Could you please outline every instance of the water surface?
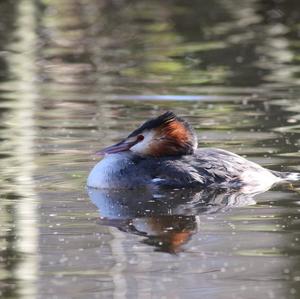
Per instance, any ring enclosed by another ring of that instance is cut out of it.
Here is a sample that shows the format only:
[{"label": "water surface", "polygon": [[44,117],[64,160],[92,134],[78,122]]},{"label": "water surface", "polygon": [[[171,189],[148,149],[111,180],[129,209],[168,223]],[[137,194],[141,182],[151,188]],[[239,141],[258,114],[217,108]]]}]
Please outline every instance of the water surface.
[{"label": "water surface", "polygon": [[252,161],[275,170],[300,171],[299,156],[300,110],[299,51],[300,13],[298,1],[179,1],[106,1],[13,0],[0,2],[0,191],[0,289],[2,298],[284,298],[299,298],[300,269],[299,189],[285,186],[258,195],[249,197],[238,194],[175,192],[156,196],[145,194],[92,194],[90,199],[84,184],[88,173],[97,160],[93,153],[125,136],[143,121],[166,110],[171,110],[190,121],[195,128],[202,147],[220,147],[248,157]]}]

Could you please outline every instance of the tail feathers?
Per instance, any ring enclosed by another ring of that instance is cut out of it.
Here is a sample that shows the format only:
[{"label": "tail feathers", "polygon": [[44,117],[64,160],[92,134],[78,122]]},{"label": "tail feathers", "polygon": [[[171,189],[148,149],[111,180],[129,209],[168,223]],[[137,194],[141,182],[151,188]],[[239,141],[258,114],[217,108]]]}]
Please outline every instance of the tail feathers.
[{"label": "tail feathers", "polygon": [[299,181],[300,183],[300,173],[286,172],[281,172],[273,171],[272,173],[277,177],[283,181],[288,182],[294,182]]}]

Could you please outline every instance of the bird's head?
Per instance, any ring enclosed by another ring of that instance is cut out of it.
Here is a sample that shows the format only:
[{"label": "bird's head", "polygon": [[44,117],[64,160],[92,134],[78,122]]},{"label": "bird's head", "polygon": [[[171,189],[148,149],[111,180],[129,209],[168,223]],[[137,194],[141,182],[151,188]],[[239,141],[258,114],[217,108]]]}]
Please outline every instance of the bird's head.
[{"label": "bird's head", "polygon": [[148,120],[138,128],[128,135],[128,137],[116,144],[102,150],[97,154],[112,154],[126,151],[130,151],[139,155],[156,157],[169,156],[176,156],[193,154],[193,153],[197,147],[197,137],[191,126],[184,120],[178,117],[172,112],[168,111],[158,117]]}]

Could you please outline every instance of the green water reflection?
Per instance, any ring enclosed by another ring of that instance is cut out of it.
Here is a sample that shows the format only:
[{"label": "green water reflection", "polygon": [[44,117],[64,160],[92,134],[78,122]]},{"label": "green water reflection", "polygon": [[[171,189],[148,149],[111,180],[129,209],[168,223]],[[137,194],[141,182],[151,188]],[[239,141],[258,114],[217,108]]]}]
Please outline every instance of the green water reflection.
[{"label": "green water reflection", "polygon": [[[130,216],[135,225],[122,220],[99,219],[99,211],[88,198],[84,187],[87,173],[95,162],[93,153],[100,148],[120,139],[146,119],[169,109],[188,119],[195,128],[202,146],[213,146],[231,150],[272,169],[300,171],[299,158],[299,56],[300,8],[297,0],[275,1],[251,0],[171,1],[21,0],[0,1],[0,212],[0,297],[5,298],[164,298],[298,298],[300,290],[299,237],[299,188],[274,190],[258,195],[256,205],[232,205],[220,210],[220,203],[208,205],[209,211],[184,205],[159,214]],[[173,227],[174,234],[163,233]],[[167,244],[163,249],[160,242]]]}]

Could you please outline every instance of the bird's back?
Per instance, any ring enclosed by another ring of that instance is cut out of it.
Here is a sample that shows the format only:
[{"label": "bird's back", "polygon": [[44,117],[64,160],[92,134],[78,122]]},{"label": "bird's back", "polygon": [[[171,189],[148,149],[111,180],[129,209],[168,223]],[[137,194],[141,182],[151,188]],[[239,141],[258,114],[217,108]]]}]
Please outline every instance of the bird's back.
[{"label": "bird's back", "polygon": [[159,184],[179,187],[198,186],[215,186],[228,188],[239,187],[246,184],[257,185],[265,185],[269,187],[279,180],[272,172],[238,155],[224,150],[211,148],[197,149],[194,154],[177,157],[168,157],[157,159],[154,158],[150,160],[141,161],[141,166],[152,176],[153,180]]}]

